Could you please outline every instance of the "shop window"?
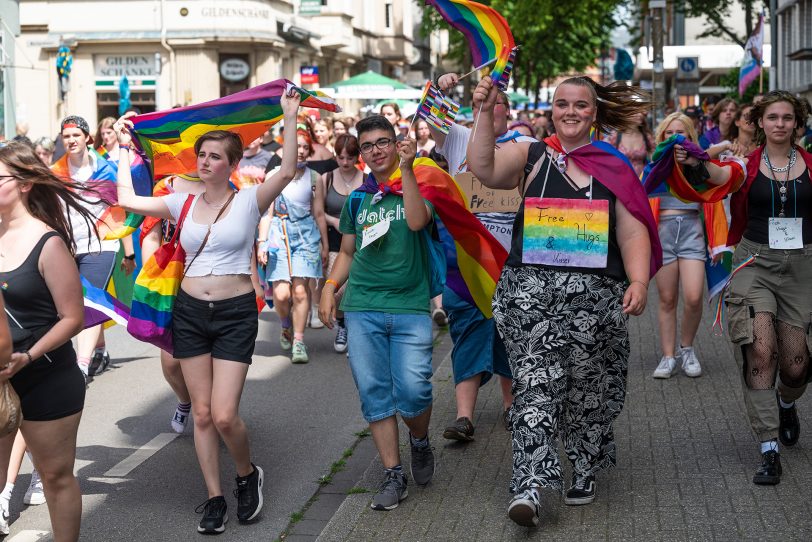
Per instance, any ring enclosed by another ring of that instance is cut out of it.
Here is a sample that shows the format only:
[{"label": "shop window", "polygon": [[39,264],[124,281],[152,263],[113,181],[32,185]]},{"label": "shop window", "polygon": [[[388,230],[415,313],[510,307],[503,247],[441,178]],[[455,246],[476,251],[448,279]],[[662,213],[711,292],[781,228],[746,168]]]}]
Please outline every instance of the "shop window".
[{"label": "shop window", "polygon": [[[119,96],[118,92],[97,92],[97,118],[100,120],[106,117],[119,118]],[[131,108],[141,113],[147,113],[156,111],[156,99],[154,91],[132,91],[130,96]]]},{"label": "shop window", "polygon": [[248,55],[238,54],[220,54],[219,59],[220,85],[220,96],[223,97],[249,88],[250,78],[252,71]]}]

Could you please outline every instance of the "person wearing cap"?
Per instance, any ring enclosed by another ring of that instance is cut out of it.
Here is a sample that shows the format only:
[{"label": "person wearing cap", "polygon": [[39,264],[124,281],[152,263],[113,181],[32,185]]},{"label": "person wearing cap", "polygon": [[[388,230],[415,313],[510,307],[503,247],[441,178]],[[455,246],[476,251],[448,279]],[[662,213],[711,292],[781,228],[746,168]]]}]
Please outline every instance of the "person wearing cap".
[{"label": "person wearing cap", "polygon": [[[115,165],[105,160],[98,154],[89,150],[93,142],[88,123],[83,117],[72,115],[65,118],[61,124],[61,137],[66,153],[53,167],[67,174],[73,182],[89,187],[91,180],[101,178],[102,173],[107,172],[109,178],[115,178],[117,169]],[[89,224],[81,214],[72,210],[67,212],[76,245],[75,258],[79,271],[93,286],[104,290],[109,282],[119,247],[119,240],[101,240],[96,232],[93,224]],[[98,374],[104,370],[109,363],[110,358],[104,346],[103,330],[101,326],[95,326],[84,330],[77,335],[77,363],[87,379],[91,372]],[[125,254],[121,265],[129,275],[135,267],[132,239],[128,237],[124,242]],[[101,217],[107,209],[108,205],[102,202],[92,204],[81,203],[94,216]],[[97,194],[91,194],[90,199],[94,201],[99,200]]]}]

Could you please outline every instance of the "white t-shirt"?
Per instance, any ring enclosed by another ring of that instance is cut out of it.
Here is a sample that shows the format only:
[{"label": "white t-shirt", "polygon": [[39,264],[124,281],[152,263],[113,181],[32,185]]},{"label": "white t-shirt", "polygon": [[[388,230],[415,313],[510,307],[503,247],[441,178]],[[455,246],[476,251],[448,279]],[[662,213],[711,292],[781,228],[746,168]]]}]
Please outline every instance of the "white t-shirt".
[{"label": "white t-shirt", "polygon": [[[70,207],[68,213],[68,219],[70,223],[76,245],[76,254],[98,253],[104,251],[110,251],[117,252],[119,248],[119,240],[100,241],[93,228],[95,223],[89,224],[82,215]],[[68,160],[70,178],[76,183],[83,185],[90,179],[96,168],[96,157],[95,153],[88,153],[89,165],[78,168],[74,168]],[[98,220],[106,211],[108,206],[102,203],[90,204],[80,201],[76,202],[86,209]],[[88,199],[96,199],[91,194]]]},{"label": "white t-shirt", "polygon": [[[466,154],[471,132],[469,128],[453,124],[442,145],[436,145],[435,150],[446,158],[448,162],[450,175],[454,176],[462,172],[467,171]],[[511,242],[515,212],[495,212],[493,213],[475,213],[477,218],[490,232],[509,253]],[[534,138],[522,135],[516,131],[509,131],[495,139],[497,143],[503,143],[507,141],[526,142],[536,142]]]},{"label": "white t-shirt", "polygon": [[[204,248],[193,264],[188,266],[197,252],[208,230],[208,225],[195,223],[192,216],[200,195],[195,196],[181,229],[180,242],[186,253],[187,276],[194,277],[213,275],[244,274],[251,274],[251,263],[256,230],[260,217],[256,194],[259,185],[243,188],[235,195],[230,208],[211,228],[211,232]],[[176,223],[179,218],[184,204],[189,194],[185,193],[174,193],[162,197]]]}]

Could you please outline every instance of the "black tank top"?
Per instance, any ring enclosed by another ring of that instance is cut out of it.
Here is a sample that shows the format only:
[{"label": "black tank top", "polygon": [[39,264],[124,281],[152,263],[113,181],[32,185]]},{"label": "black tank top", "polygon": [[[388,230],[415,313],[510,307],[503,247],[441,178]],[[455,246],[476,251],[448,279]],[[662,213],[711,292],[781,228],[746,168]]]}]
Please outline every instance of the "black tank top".
[{"label": "black tank top", "polygon": [[[769,178],[760,171],[748,192],[748,216],[746,228],[743,236],[754,243],[769,244],[769,218],[779,217],[781,209],[780,193],[781,183]],[[784,204],[785,218],[803,218],[802,227],[802,236],[804,245],[812,243],[812,184],[810,180],[808,168],[798,178],[787,183],[787,200]],[[779,174],[783,180],[785,174]]]},{"label": "black tank top", "polygon": [[[539,198],[541,194],[549,158],[547,153],[543,152],[540,159],[544,161],[541,166],[538,173],[527,188],[515,218],[509,255],[506,264],[515,267],[530,265],[564,271],[572,271],[606,276],[622,281],[627,280],[616,235],[615,195],[596,179],[592,180],[592,201],[608,200],[608,234],[606,267],[602,268],[523,263],[524,241],[525,207],[527,198]],[[573,200],[589,200],[589,186],[579,189],[559,171],[554,162],[549,169],[549,175],[543,198],[559,198]],[[529,152],[529,156],[538,151],[540,143],[534,143]]]},{"label": "black tank top", "polygon": [[19,324],[24,330],[35,331],[50,327],[58,321],[58,315],[56,307],[47,285],[38,268],[38,263],[45,241],[59,234],[52,231],[44,234],[33,248],[26,259],[20,266],[13,270],[0,273],[0,285],[6,308],[13,317],[8,319],[13,338],[18,336]]}]

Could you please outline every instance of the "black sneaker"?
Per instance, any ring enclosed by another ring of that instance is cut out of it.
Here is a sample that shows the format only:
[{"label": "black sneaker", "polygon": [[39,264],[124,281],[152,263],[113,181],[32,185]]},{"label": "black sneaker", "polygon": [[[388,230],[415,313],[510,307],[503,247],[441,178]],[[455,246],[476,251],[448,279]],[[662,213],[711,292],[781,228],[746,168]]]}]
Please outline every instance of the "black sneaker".
[{"label": "black sneaker", "polygon": [[236,478],[237,487],[234,491],[234,495],[237,499],[237,514],[238,520],[242,523],[249,522],[257,517],[261,510],[263,505],[263,496],[262,491],[264,474],[262,469],[252,463],[254,469],[252,473],[246,476]]},{"label": "black sneaker", "polygon": [[786,446],[792,446],[798,442],[800,431],[799,420],[795,404],[788,408],[781,407],[780,400],[778,393],[776,394],[779,412],[779,439],[781,443]]},{"label": "black sneaker", "polygon": [[474,427],[471,421],[468,417],[460,417],[455,422],[455,423],[449,426],[444,430],[443,437],[447,439],[452,440],[467,442],[474,440]]},{"label": "black sneaker", "polygon": [[511,501],[508,508],[508,517],[517,524],[526,527],[537,527],[539,523],[540,507],[539,496],[536,489],[530,488],[519,493],[514,496]]},{"label": "black sneaker", "polygon": [[110,358],[109,354],[106,350],[102,352],[95,351],[92,359],[88,368],[88,374],[91,376],[98,376],[107,370],[110,364]]},{"label": "black sneaker", "polygon": [[779,452],[771,450],[762,454],[762,462],[760,466],[757,470],[753,478],[753,483],[760,485],[774,485],[779,484],[782,471]]},{"label": "black sneaker", "polygon": [[379,490],[373,497],[370,507],[374,510],[383,511],[387,511],[396,508],[401,501],[408,497],[407,482],[405,475],[401,472],[390,469],[386,469],[386,477]]},{"label": "black sneaker", "polygon": [[209,499],[200,505],[195,510],[196,513],[202,513],[203,515],[197,529],[199,533],[206,534],[222,534],[225,530],[225,524],[228,520],[227,511],[227,505],[224,496],[217,496]]},{"label": "black sneaker", "polygon": [[420,447],[415,446],[411,444],[411,472],[412,478],[417,485],[427,485],[431,480],[435,471],[435,460],[432,447],[427,445]]},{"label": "black sneaker", "polygon": [[567,491],[565,495],[565,504],[570,505],[583,505],[593,503],[596,493],[596,484],[594,475],[582,476],[573,473],[573,481],[572,485]]}]

